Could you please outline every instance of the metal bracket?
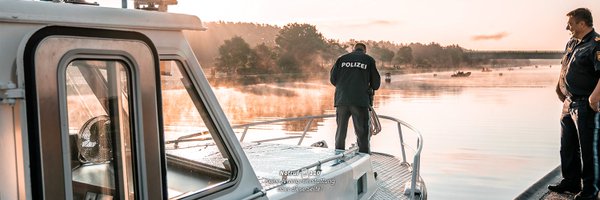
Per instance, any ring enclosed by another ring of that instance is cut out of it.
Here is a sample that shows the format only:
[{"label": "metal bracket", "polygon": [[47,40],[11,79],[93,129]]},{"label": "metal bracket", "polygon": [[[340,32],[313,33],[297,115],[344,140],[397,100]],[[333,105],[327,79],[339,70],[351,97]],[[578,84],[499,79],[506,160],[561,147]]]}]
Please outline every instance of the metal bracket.
[{"label": "metal bracket", "polygon": [[24,99],[25,95],[25,94],[24,90],[16,87],[16,84],[12,83],[13,82],[10,82],[6,83],[0,83],[0,104],[3,104],[14,105],[18,99]]}]

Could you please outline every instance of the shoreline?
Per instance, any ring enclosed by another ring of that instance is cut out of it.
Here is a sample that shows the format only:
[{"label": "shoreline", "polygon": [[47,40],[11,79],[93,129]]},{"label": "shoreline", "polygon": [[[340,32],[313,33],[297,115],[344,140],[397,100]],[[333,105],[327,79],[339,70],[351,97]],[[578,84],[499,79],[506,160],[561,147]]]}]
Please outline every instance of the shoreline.
[{"label": "shoreline", "polygon": [[[213,87],[227,86],[246,86],[263,84],[293,82],[315,80],[328,80],[329,76],[329,71],[319,71],[321,72],[305,73],[289,73],[267,74],[241,75],[207,75],[207,78]],[[542,64],[532,64],[531,63],[524,65],[505,65],[499,66],[483,65],[471,67],[440,68],[404,68],[400,69],[386,68],[378,69],[383,80],[385,73],[393,75],[419,74],[430,73],[434,73],[453,72],[458,70],[463,71],[480,71],[484,68],[492,69],[490,70],[497,71],[515,67],[527,67],[548,66],[552,67],[561,65],[558,63],[550,64],[546,63]]]}]

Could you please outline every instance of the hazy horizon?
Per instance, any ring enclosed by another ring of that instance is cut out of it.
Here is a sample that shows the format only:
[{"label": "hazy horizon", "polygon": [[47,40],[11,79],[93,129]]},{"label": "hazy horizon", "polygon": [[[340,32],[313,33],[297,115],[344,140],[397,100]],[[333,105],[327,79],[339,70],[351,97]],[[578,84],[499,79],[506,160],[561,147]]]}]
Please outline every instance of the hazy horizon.
[{"label": "hazy horizon", "polygon": [[[456,0],[449,1],[441,0],[414,1],[410,0],[379,0],[368,2],[353,0],[335,0],[323,1],[315,0],[293,1],[261,0],[246,1],[242,0],[205,1],[191,0],[178,0],[178,4],[169,6],[169,12],[186,14],[198,16],[203,22],[242,22],[275,25],[281,27],[290,23],[305,23],[313,25],[327,38],[343,42],[353,39],[358,40],[389,41],[398,44],[420,43],[424,44],[435,43],[446,46],[455,44],[467,49],[480,50],[563,50],[571,34],[565,30],[567,20],[566,13],[580,7],[590,8],[597,28],[600,24],[600,2],[593,0]],[[121,0],[97,0],[102,6],[121,7]],[[133,0],[128,0],[129,7],[133,7]]]},{"label": "hazy horizon", "polygon": [[352,0],[338,0],[324,1],[310,0],[290,2],[286,1],[264,0],[247,1],[235,0],[204,2],[193,0],[178,0],[178,5],[169,6],[169,12],[182,13],[194,15],[207,22],[243,22],[283,26],[290,23],[305,23],[313,25],[327,38],[339,40],[343,42],[352,39],[360,40],[389,41],[398,44],[419,43],[426,44],[434,42],[444,46],[455,44],[467,49],[480,50],[562,50],[570,37],[569,32],[565,30],[567,20],[566,13],[578,7],[588,7],[596,19],[595,25],[599,24],[600,3],[595,0],[531,0],[527,1],[511,0],[455,0],[451,1],[437,0],[422,1],[396,0],[382,0],[367,2]]}]

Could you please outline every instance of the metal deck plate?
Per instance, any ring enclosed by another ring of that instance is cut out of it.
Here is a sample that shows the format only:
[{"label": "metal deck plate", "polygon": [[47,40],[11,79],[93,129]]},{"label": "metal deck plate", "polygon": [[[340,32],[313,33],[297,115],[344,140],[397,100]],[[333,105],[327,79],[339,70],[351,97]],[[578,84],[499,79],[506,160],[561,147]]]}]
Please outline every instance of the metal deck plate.
[{"label": "metal deck plate", "polygon": [[411,176],[411,167],[407,165],[402,165],[400,160],[394,157],[388,155],[377,153],[372,153],[371,157],[371,161],[373,166],[373,170],[378,173],[377,181],[379,187],[375,194],[370,198],[374,200],[379,200],[410,199],[410,196],[404,195],[404,184],[410,182]]},{"label": "metal deck plate", "polygon": [[541,199],[546,200],[569,200],[574,199],[575,194],[561,194],[553,192],[549,192]]}]

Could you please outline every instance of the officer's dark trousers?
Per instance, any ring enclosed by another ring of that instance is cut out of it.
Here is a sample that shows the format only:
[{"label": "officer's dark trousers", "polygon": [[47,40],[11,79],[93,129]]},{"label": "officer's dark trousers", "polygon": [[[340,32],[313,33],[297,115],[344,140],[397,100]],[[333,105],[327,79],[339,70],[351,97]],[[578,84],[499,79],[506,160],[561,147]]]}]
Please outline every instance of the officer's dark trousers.
[{"label": "officer's dark trousers", "polygon": [[337,123],[336,140],[336,149],[345,150],[345,142],[347,134],[348,123],[350,116],[352,116],[355,133],[357,138],[357,142],[359,147],[359,152],[366,153],[370,153],[369,120],[368,107],[356,106],[336,106],[336,119]]},{"label": "officer's dark trousers", "polygon": [[560,150],[562,174],[565,180],[574,184],[579,184],[583,179],[583,192],[587,194],[598,193],[598,184],[600,180],[599,176],[600,172],[598,156],[599,148],[598,142],[599,138],[598,127],[599,114],[593,111],[590,107],[587,98],[581,98],[572,100],[568,99],[564,102],[561,120],[561,145]]}]

